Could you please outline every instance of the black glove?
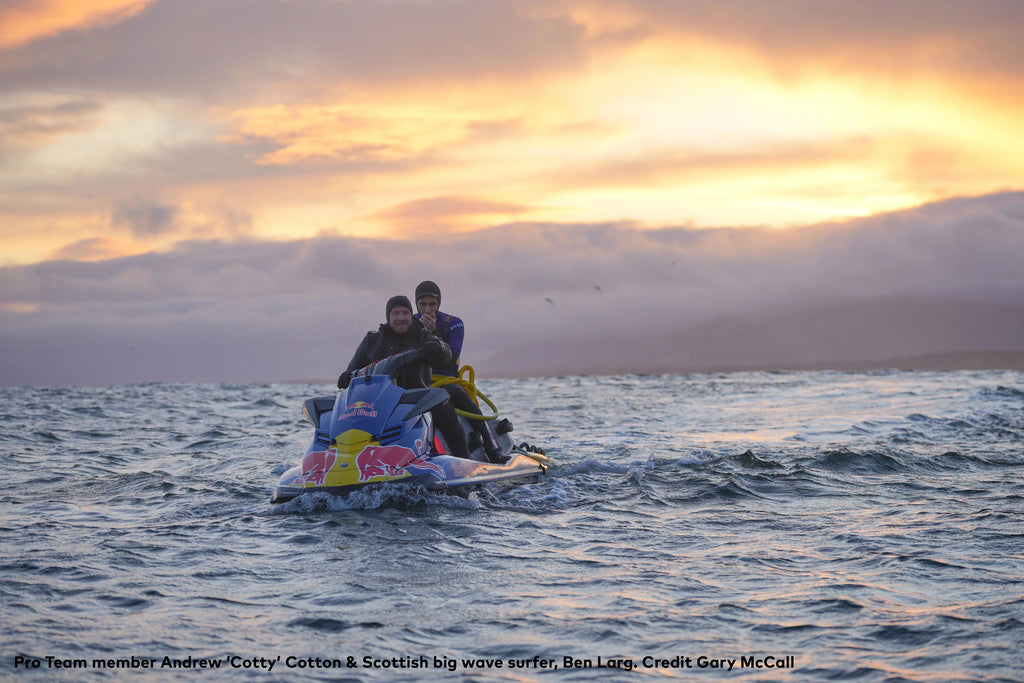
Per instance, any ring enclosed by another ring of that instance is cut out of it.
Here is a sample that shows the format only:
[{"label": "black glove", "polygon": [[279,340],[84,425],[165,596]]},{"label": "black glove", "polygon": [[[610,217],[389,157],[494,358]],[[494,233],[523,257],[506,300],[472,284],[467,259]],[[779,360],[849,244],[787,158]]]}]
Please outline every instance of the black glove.
[{"label": "black glove", "polygon": [[437,339],[430,339],[423,344],[423,357],[432,365],[441,365],[445,363],[448,355],[446,345],[441,341]]},{"label": "black glove", "polygon": [[339,377],[337,385],[339,389],[346,389],[349,385],[351,380],[352,372],[350,371],[344,371]]}]

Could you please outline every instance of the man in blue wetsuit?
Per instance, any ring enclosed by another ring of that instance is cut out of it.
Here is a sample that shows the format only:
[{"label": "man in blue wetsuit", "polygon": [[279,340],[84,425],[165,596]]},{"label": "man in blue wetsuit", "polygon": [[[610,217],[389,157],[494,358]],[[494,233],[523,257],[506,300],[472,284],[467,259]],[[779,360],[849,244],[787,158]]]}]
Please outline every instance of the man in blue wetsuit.
[{"label": "man in blue wetsuit", "polygon": [[446,366],[432,368],[434,373],[453,377],[458,375],[459,362],[464,338],[464,324],[462,320],[455,316],[439,311],[441,296],[440,290],[437,284],[430,280],[419,283],[415,291],[415,300],[417,311],[415,318],[419,319],[425,329],[447,343],[452,353],[452,361]]},{"label": "man in blue wetsuit", "polygon": [[[434,374],[454,377],[458,377],[460,356],[464,339],[464,323],[459,317],[439,311],[441,296],[439,287],[435,282],[427,280],[420,283],[415,289],[415,300],[418,313],[415,316],[427,331],[432,333],[445,342],[451,350],[451,360],[448,364],[435,365],[432,369]],[[449,394],[452,404],[461,411],[481,415],[480,409],[465,390],[457,384],[448,384],[443,386]],[[484,421],[480,420],[470,420],[475,433],[479,436],[485,453],[492,462],[500,462],[500,449],[496,446]]]}]

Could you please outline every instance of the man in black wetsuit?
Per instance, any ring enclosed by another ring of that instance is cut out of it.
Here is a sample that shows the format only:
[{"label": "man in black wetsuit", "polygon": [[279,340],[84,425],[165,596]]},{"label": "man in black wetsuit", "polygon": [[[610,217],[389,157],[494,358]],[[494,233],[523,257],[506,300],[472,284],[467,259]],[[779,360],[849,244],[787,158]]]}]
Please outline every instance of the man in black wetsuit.
[{"label": "man in black wetsuit", "polygon": [[[414,319],[412,305],[406,296],[398,295],[388,300],[386,308],[387,322],[380,325],[378,330],[368,332],[358,347],[347,368],[338,379],[338,389],[347,388],[355,371],[373,362],[413,349],[422,349],[426,360],[433,365],[443,366],[451,363],[451,350],[445,342],[426,330],[418,320]],[[435,425],[445,437],[452,455],[469,459],[470,455],[464,433],[450,400],[431,410]],[[400,378],[396,381],[404,388],[412,388]]]}]

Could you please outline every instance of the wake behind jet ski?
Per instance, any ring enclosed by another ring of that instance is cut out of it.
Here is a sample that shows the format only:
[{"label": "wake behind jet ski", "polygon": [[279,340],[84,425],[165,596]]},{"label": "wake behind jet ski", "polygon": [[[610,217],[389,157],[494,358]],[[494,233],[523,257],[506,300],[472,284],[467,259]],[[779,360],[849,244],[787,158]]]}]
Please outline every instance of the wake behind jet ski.
[{"label": "wake behind jet ski", "polygon": [[[306,399],[302,413],[314,429],[313,439],[300,464],[291,468],[282,475],[271,499],[271,503],[282,503],[301,495],[319,491],[341,495],[371,484],[413,484],[431,490],[459,489],[494,482],[522,482],[535,479],[546,471],[549,460],[541,450],[525,445],[515,446],[510,435],[513,426],[507,419],[497,420],[497,410],[487,423],[492,439],[500,451],[495,463],[489,460],[479,439],[474,439],[468,416],[459,410],[459,422],[471,446],[470,459],[452,456],[442,435],[435,429],[430,410],[449,399],[448,391],[429,385],[430,370],[420,349],[414,349],[370,364],[354,373],[348,388],[337,395]],[[406,378],[418,375],[417,388],[404,389],[396,384],[395,377],[401,373]]]}]

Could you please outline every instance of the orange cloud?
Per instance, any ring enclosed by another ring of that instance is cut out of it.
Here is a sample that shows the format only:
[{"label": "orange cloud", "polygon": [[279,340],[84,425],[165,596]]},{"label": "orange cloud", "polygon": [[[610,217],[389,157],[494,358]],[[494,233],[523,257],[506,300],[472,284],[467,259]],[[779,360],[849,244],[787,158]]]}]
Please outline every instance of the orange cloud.
[{"label": "orange cloud", "polygon": [[101,261],[149,252],[149,247],[138,243],[104,237],[95,237],[84,239],[62,247],[51,253],[48,259],[55,260]]},{"label": "orange cloud", "polygon": [[465,137],[473,122],[473,117],[446,108],[412,102],[392,106],[377,104],[371,101],[353,105],[346,104],[318,105],[282,105],[244,109],[232,112],[229,117],[237,123],[236,133],[222,138],[225,142],[244,143],[255,141],[270,141],[277,149],[260,157],[256,163],[268,165],[288,165],[316,157],[359,162],[388,162],[412,158],[436,148],[453,144]]},{"label": "orange cloud", "polygon": [[100,248],[103,234],[137,239],[157,249],[206,232],[290,240],[328,231],[350,235],[408,237],[417,231],[462,232],[511,221],[620,222],[646,226],[798,225],[911,206],[938,198],[1024,186],[1024,57],[1011,34],[1024,8],[991,0],[934,7],[869,0],[852,5],[791,0],[766,5],[760,1],[566,0],[478,3],[282,2],[278,0],[175,0],[152,5],[143,0],[13,0],[0,6],[0,49],[38,40],[0,65],[0,77],[14,85],[0,96],[0,150],[12,160],[2,169],[0,253],[25,261],[64,243],[83,259]]},{"label": "orange cloud", "polygon": [[43,38],[50,37],[69,30],[78,30],[115,23],[140,12],[154,0],[17,0],[0,5],[0,49],[9,49]]},{"label": "orange cloud", "polygon": [[531,211],[530,207],[504,202],[469,196],[443,196],[404,202],[377,213],[373,217],[389,225],[398,232],[409,232],[427,229],[461,228],[467,225],[471,227],[481,227],[490,223],[507,221],[519,215]]}]

